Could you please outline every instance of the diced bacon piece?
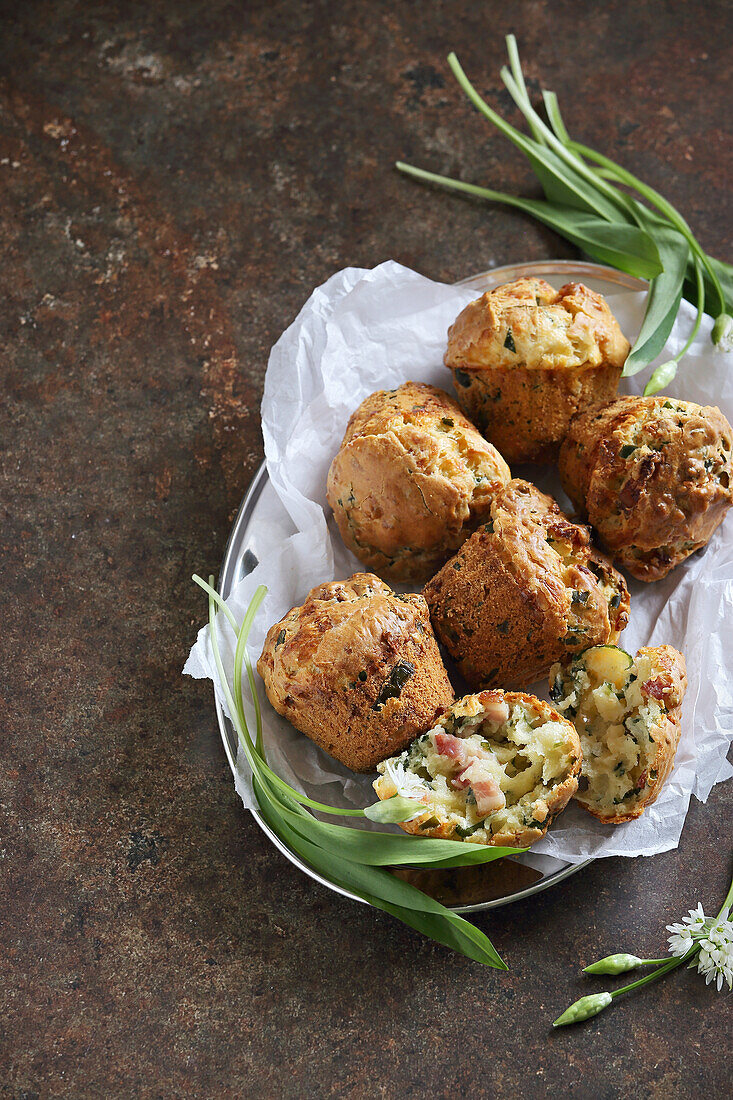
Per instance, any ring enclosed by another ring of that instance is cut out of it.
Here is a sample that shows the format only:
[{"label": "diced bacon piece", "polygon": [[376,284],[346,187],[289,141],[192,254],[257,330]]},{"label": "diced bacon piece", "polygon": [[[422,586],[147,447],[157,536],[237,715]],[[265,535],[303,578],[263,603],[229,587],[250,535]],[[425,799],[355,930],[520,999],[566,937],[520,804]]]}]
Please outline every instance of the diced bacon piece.
[{"label": "diced bacon piece", "polygon": [[470,785],[476,798],[477,812],[481,818],[493,812],[504,808],[506,804],[506,799],[496,780],[490,777],[475,781]]},{"label": "diced bacon piece", "polygon": [[669,686],[661,676],[654,679],[650,679],[642,684],[642,691],[648,696],[652,696],[658,700],[662,700],[669,689]]},{"label": "diced bacon piece", "polygon": [[590,541],[587,528],[560,518],[555,520],[547,525],[547,533],[550,538],[568,542],[572,547],[585,545]]},{"label": "diced bacon piece", "polygon": [[635,786],[635,790],[639,791],[643,789],[646,785],[647,779],[647,769],[645,769],[638,778]]},{"label": "diced bacon piece", "polygon": [[484,718],[498,726],[509,720],[509,708],[504,698],[500,695],[487,692],[483,694],[481,700],[484,712]]},{"label": "diced bacon piece", "polygon": [[473,760],[490,758],[491,754],[480,746],[467,740],[456,737],[452,735],[438,732],[434,736],[434,742],[437,753],[455,760],[460,767],[465,767]]},{"label": "diced bacon piece", "polygon": [[[465,790],[470,787],[476,799],[478,816],[485,817],[490,813],[505,806],[505,798],[496,780],[487,774],[482,761],[490,759],[492,754],[473,744],[449,734],[439,732],[433,735],[436,750],[439,754],[448,757],[456,762],[458,769],[450,781],[451,786],[458,790]],[[497,699],[497,705],[507,707],[503,700]]]},{"label": "diced bacon piece", "polygon": [[[484,817],[494,811],[504,808],[506,801],[498,783],[494,777],[486,774],[479,760],[475,760],[456,777],[462,789],[469,784],[476,799],[477,812],[480,817]],[[458,785],[454,779],[453,786]]]},{"label": "diced bacon piece", "polygon": [[460,739],[450,734],[439,732],[434,735],[435,748],[438,754],[446,756],[456,760],[461,765],[467,764],[468,756],[465,743]]}]

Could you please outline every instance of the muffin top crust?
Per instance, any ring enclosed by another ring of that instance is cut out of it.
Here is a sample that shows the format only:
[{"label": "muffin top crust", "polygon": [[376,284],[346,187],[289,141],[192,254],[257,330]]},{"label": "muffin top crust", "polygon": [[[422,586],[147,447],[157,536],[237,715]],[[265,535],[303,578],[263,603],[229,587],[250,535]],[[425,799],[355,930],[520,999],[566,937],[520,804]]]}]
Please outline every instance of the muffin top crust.
[{"label": "muffin top crust", "polygon": [[623,578],[612,566],[608,558],[593,547],[587,527],[569,521],[554,500],[526,481],[515,479],[494,498],[490,517],[423,589],[436,633],[472,687],[525,686],[546,673],[553,662],[592,644],[614,640],[628,623],[629,594]]},{"label": "muffin top crust", "polygon": [[310,695],[325,680],[326,691],[345,686],[367,668],[370,661],[399,653],[400,645],[413,635],[420,638],[424,636],[427,611],[423,597],[416,595],[397,596],[380,578],[368,573],[357,573],[347,580],[328,582],[313,588],[301,606],[295,607],[269,631],[260,661],[262,675],[274,673],[284,693],[296,700],[301,690]]},{"label": "muffin top crust", "polygon": [[367,566],[394,580],[427,579],[466,538],[489,508],[493,496],[511,477],[509,468],[497,449],[483,438],[452,398],[436,387],[410,381],[396,389],[378,391],[365,399],[350,418],[343,440],[329,470],[327,494],[344,542]]},{"label": "muffin top crust", "polygon": [[430,624],[427,606],[420,594],[398,595],[373,574],[359,573],[344,581],[327,582],[312,589],[301,606],[296,606],[269,629],[257,666],[270,702],[277,711],[332,756],[356,771],[371,771],[380,760],[401,749],[419,733],[429,728],[455,697]]},{"label": "muffin top crust", "polygon": [[674,398],[626,396],[577,416],[560,451],[559,468],[563,486],[578,507],[583,509],[609,549],[640,579],[650,580],[660,577],[709,539],[733,501],[731,451],[733,430],[720,409]]},{"label": "muffin top crust", "polygon": [[486,293],[465,307],[449,330],[444,364],[452,369],[512,368],[565,370],[606,363],[621,367],[629,352],[630,346],[604,298],[581,283],[569,283],[556,292],[545,280],[537,278],[521,278]]}]

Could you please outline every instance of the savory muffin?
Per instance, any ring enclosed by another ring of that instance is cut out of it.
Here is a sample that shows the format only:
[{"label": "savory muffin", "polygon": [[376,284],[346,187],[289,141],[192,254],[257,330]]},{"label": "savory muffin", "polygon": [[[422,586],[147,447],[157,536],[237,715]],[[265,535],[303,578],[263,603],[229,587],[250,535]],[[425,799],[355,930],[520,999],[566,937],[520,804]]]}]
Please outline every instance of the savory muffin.
[{"label": "savory muffin", "polygon": [[553,663],[592,645],[616,640],[628,621],[629,596],[625,582],[606,557],[591,545],[588,529],[568,520],[555,501],[524,480],[514,479],[494,497],[489,518],[424,588],[434,630],[473,689],[503,684],[523,687],[546,675]]},{"label": "savory muffin", "polygon": [[403,748],[418,734],[431,727],[443,709],[455,699],[431,626],[425,600],[419,595],[397,595],[374,574],[357,573],[346,581],[327,582],[311,590],[302,606],[293,608],[281,621],[270,627],[257,666],[272,706],[325,751],[355,771],[370,771],[382,759]]},{"label": "savory muffin", "polygon": [[329,471],[327,495],[344,542],[363,563],[388,578],[403,581],[427,579],[456,550],[487,513],[493,494],[512,477],[507,464],[492,445],[486,442],[449,396],[433,386],[408,381],[396,390],[379,391],[366,398],[350,418],[343,441]]},{"label": "savory muffin", "polygon": [[491,291],[467,305],[450,328],[444,362],[452,370],[459,404],[508,461],[554,462],[572,416],[590,405],[615,397],[622,368],[630,348],[604,298],[580,283],[571,283],[556,291],[541,278],[522,278]]},{"label": "savory muffin", "polygon": [[687,684],[684,657],[670,645],[639,649],[635,659],[615,646],[594,647],[576,656],[567,668],[555,665],[550,673],[551,697],[558,710],[574,721],[580,737],[583,758],[581,776],[576,799],[581,806],[604,823],[617,824],[635,819],[656,800],[663,784],[671,771],[680,735],[681,704]]},{"label": "savory muffin", "polygon": [[612,556],[639,580],[650,581],[662,578],[676,565],[709,541],[731,504],[731,449],[733,430],[720,409],[674,398],[626,396],[578,416],[572,423],[560,453],[559,468],[564,489],[593,526]]},{"label": "savory muffin", "polygon": [[576,790],[581,762],[580,742],[574,727],[547,703],[527,694],[495,690],[465,697],[452,705],[433,728],[415,740],[406,751],[379,764],[374,789],[381,800],[399,794],[426,804],[425,812],[399,826],[407,832],[428,837],[459,839],[486,845],[526,847],[543,837],[554,817],[563,810]]}]

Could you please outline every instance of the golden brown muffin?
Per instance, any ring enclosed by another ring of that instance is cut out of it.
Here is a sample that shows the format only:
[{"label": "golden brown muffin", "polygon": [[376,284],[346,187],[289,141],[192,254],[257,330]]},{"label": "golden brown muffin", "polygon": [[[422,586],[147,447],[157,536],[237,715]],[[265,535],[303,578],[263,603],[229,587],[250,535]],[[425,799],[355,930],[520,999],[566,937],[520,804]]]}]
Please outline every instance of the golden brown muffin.
[{"label": "golden brown muffin", "polygon": [[409,381],[395,390],[377,392],[367,397],[351,417],[340,448],[329,470],[327,495],[344,542],[364,564],[391,579],[403,581],[427,579],[458,548],[488,511],[493,494],[512,477],[508,467],[496,449],[482,437],[449,396],[437,388]]},{"label": "golden brown muffin", "polygon": [[568,667],[555,666],[550,673],[551,698],[560,712],[573,719],[580,737],[583,755],[582,772],[576,799],[583,808],[604,823],[619,824],[640,816],[656,799],[672,768],[681,730],[680,722],[681,706],[687,683],[684,658],[675,648],[664,646],[639,649],[635,659],[615,646],[594,647],[575,657]]},{"label": "golden brown muffin", "polygon": [[441,712],[455,697],[430,625],[427,607],[421,595],[397,595],[375,575],[359,572],[346,581],[325,583],[311,590],[302,606],[294,608],[269,630],[257,666],[273,708],[334,758],[356,771],[371,771],[380,760],[405,747],[417,734],[431,727]]},{"label": "golden brown muffin", "polygon": [[503,684],[523,687],[546,675],[553,663],[591,645],[615,640],[628,621],[629,596],[625,582],[606,557],[591,545],[588,529],[569,521],[555,501],[524,480],[514,479],[495,497],[491,507],[491,517],[424,588],[435,632],[473,688]]},{"label": "golden brown muffin", "polygon": [[527,461],[554,462],[572,417],[581,409],[615,397],[622,368],[630,348],[604,298],[580,283],[571,283],[556,291],[541,278],[522,278],[488,292],[468,305],[450,328],[444,362],[452,370],[459,404],[509,462]]},{"label": "golden brown muffin", "polygon": [[614,559],[639,580],[650,581],[662,578],[681,561],[706,544],[722,520],[733,499],[731,488],[731,426],[718,408],[672,398],[627,396],[582,414],[573,421],[561,450],[559,468],[564,489],[596,530]]},{"label": "golden brown muffin", "polygon": [[577,788],[581,757],[580,741],[574,727],[547,703],[527,694],[495,690],[465,697],[452,705],[431,730],[416,739],[406,751],[379,764],[374,788],[381,800],[400,794],[425,804],[427,810],[399,827],[408,833],[445,839],[461,839],[485,845],[527,847],[544,836],[554,817],[563,810]]}]

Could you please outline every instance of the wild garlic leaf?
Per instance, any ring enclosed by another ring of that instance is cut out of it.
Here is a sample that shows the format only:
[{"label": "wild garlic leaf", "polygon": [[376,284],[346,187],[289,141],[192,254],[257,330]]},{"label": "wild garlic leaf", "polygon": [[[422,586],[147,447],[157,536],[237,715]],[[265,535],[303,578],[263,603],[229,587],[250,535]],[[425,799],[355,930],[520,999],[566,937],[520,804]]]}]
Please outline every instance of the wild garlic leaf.
[{"label": "wild garlic leaf", "polygon": [[533,151],[526,154],[537,177],[549,202],[564,205],[602,217],[607,221],[629,220],[612,202],[596,191],[576,172],[567,165],[550,149],[545,149],[540,157]]},{"label": "wild garlic leaf", "polygon": [[[384,859],[392,842],[400,839],[408,844],[440,844],[438,855],[458,849],[462,852],[452,860],[454,866],[470,855],[461,844],[385,834],[360,834],[370,839],[369,847],[352,835],[360,831],[318,821],[300,803],[305,802],[321,811],[336,813],[336,809],[307,798],[296,791],[268,768],[260,735],[260,718],[257,714],[258,736],[255,744],[248,730],[243,701],[241,666],[245,662],[251,691],[257,695],[245,647],[254,616],[266,591],[263,585],[258,588],[239,627],[214,587],[214,578],[210,576],[208,584],[195,575],[194,579],[208,594],[212,650],[222,689],[240,741],[251,768],[255,796],[266,823],[281,843],[304,859],[330,882],[354,892],[371,904],[393,914],[412,927],[484,965],[507,969],[486,935],[418,890],[377,866],[345,859],[343,851],[351,845],[352,854],[363,859]],[[215,622],[217,608],[223,610],[237,636],[236,699],[232,695],[221,660]],[[432,851],[427,847],[422,854],[427,865],[442,865],[446,860],[431,860]],[[514,853],[509,849],[496,849],[488,858]]]},{"label": "wild garlic leaf", "polygon": [[468,921],[446,910],[447,918],[437,918],[431,914],[424,914],[417,910],[407,909],[366,897],[371,903],[396,917],[419,932],[478,963],[500,970],[508,970],[508,966],[503,961],[487,937]]},{"label": "wild garlic leaf", "polygon": [[664,270],[651,281],[643,323],[635,344],[626,361],[623,372],[625,376],[634,375],[650,364],[663,350],[679,310],[689,251],[688,243],[672,227],[655,229],[655,238]]},{"label": "wild garlic leaf", "polygon": [[290,849],[294,851],[327,880],[358,895],[374,906],[388,912],[425,935],[484,965],[500,969],[508,969],[487,937],[477,928],[420,891],[384,870],[360,865],[344,859],[335,859],[312,841],[304,838],[283,819],[274,814],[258,780],[255,780],[255,792],[266,823]]},{"label": "wild garlic leaf", "polygon": [[[713,267],[718,279],[725,298],[726,312],[733,314],[733,266],[711,257],[707,258]],[[686,299],[694,303],[695,283],[695,268],[694,261],[691,257],[687,266],[684,293]],[[707,272],[703,272],[706,302],[715,302],[715,290]]]},{"label": "wild garlic leaf", "polygon": [[397,162],[397,168],[409,175],[481,198],[509,205],[529,214],[556,231],[589,254],[592,258],[642,278],[650,279],[661,272],[662,267],[657,247],[652,237],[641,227],[624,224],[612,224],[578,209],[541,201],[521,198],[415,168],[402,162]]},{"label": "wild garlic leaf", "polygon": [[[594,259],[652,281],[642,330],[623,371],[631,375],[646,367],[662,350],[673,325],[682,295],[698,308],[698,320],[704,309],[716,319],[733,314],[733,266],[706,254],[683,217],[663,195],[611,159],[571,138],[560,113],[557,97],[554,92],[542,91],[549,127],[534,108],[526,87],[514,35],[506,36],[510,67],[504,67],[500,74],[513,100],[530,127],[531,137],[508,123],[481,98],[452,52],[448,59],[451,70],[472,104],[527,156],[548,200],[543,205],[397,164],[399,168],[413,176],[521,209],[547,224]],[[598,226],[582,226],[558,215],[558,211],[570,209],[607,223],[606,237]],[[651,263],[648,244],[641,248],[639,238],[616,232],[623,228],[640,228],[659,247]],[[690,340],[676,359],[681,359],[691,344]]]},{"label": "wild garlic leaf", "polygon": [[558,98],[555,92],[543,89],[542,92],[543,101],[549,121],[554,133],[563,144],[569,145],[571,140],[568,132],[563,121],[559,106]]},{"label": "wild garlic leaf", "polygon": [[[534,135],[538,151],[528,153],[548,199],[573,206],[580,197],[580,207],[601,215],[610,221],[630,221],[628,197],[603,181],[572,151],[572,143],[561,139],[547,126],[534,109],[523,87],[523,77],[520,88],[521,69],[516,55],[512,74],[505,66],[501,71],[502,79],[516,105],[525,118]],[[556,171],[548,177],[543,162],[551,162],[555,157]],[[511,57],[512,51],[510,41],[514,36],[508,36],[507,41]]]},{"label": "wild garlic leaf", "polygon": [[337,857],[347,858],[354,862],[375,866],[419,865],[466,866],[490,862],[498,858],[519,853],[522,849],[497,847],[475,844],[467,844],[463,841],[445,840],[396,833],[376,832],[319,821],[310,815],[293,817],[293,808],[282,811],[291,827]]},{"label": "wild garlic leaf", "polygon": [[612,224],[588,218],[578,220],[572,228],[579,246],[599,261],[641,278],[651,279],[662,273],[662,263],[654,237],[632,225]]},{"label": "wild garlic leaf", "polygon": [[543,146],[501,118],[481,97],[466,76],[455,54],[450,53],[448,62],[459,84],[476,108],[486,117],[517,147],[527,155],[546,192],[562,198],[567,205],[607,217],[612,216],[612,210],[618,215],[618,209],[601,195],[598,190],[584,180],[569,172],[563,160],[552,150]]},{"label": "wild garlic leaf", "polygon": [[676,290],[672,279],[665,280],[663,276],[658,276],[650,282],[644,321],[638,338],[624,366],[623,376],[632,376],[643,370],[663,351],[676,319],[682,296],[682,283],[678,284]]}]

